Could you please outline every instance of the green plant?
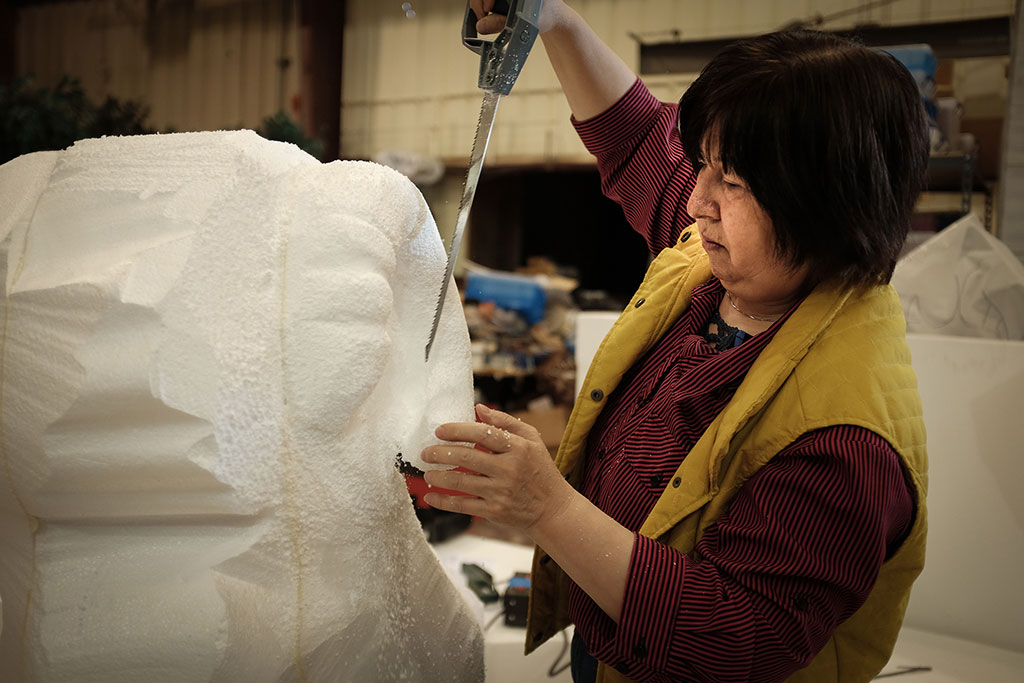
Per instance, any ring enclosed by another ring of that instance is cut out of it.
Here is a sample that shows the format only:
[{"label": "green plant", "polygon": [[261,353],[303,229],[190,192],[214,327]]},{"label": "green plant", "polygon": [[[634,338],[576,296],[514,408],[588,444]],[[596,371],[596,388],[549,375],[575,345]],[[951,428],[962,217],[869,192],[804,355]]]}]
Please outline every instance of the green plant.
[{"label": "green plant", "polygon": [[80,139],[108,135],[128,135],[155,132],[145,125],[149,109],[140,102],[129,100],[125,102],[109,96],[99,108],[91,102],[77,79],[64,75],[54,88],[36,87],[32,76],[21,76],[7,84],[0,84],[0,164],[30,152],[64,149]]},{"label": "green plant", "polygon": [[[78,79],[66,75],[52,88],[37,86],[31,76],[22,76],[7,84],[0,83],[0,164],[27,153],[68,148],[77,140],[108,135],[127,135],[148,134],[157,132],[146,124],[150,109],[138,100],[122,100],[109,96],[98,106],[90,101]],[[292,143],[318,159],[323,154],[325,146],[321,139],[307,136],[298,124],[282,111],[264,119],[258,133],[267,139]]]},{"label": "green plant", "polygon": [[291,143],[296,145],[309,154],[319,159],[324,152],[325,144],[320,138],[307,136],[300,126],[283,111],[279,111],[275,114],[264,119],[261,128],[256,132],[266,139]]}]

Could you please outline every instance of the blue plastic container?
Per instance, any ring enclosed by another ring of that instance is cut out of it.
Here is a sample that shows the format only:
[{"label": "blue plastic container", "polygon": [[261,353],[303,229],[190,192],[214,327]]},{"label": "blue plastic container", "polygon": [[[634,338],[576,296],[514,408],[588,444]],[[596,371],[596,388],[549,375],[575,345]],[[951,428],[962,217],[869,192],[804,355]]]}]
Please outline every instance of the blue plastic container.
[{"label": "blue plastic container", "polygon": [[519,312],[532,325],[543,319],[546,305],[546,292],[533,278],[515,274],[471,273],[467,276],[465,294],[466,299],[481,301],[490,301],[502,308]]},{"label": "blue plastic container", "polygon": [[936,84],[937,61],[930,46],[926,44],[913,44],[876,48],[881,51],[892,55],[906,67],[916,81],[930,123],[934,125],[937,115],[937,107],[934,100]]},{"label": "blue plastic container", "polygon": [[923,74],[934,82],[937,68],[937,61],[930,46],[926,44],[907,45],[883,47],[879,49],[890,54],[903,64],[912,74]]}]

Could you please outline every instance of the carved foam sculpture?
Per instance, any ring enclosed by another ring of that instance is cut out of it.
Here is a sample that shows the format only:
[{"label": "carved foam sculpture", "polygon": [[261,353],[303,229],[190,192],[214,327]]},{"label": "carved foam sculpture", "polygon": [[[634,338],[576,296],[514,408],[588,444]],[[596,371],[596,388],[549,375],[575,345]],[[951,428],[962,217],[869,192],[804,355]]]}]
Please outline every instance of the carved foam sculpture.
[{"label": "carved foam sculpture", "polygon": [[432,217],[414,185],[392,170],[363,161],[321,164],[292,146],[269,142],[246,131],[89,140],[62,152],[31,154],[0,167],[0,263],[4,267],[0,513],[0,670],[3,681],[479,681],[483,676],[481,627],[426,544],[394,461],[399,452],[413,462],[441,421],[473,419],[469,339],[453,287],[428,365],[422,357],[445,257]]}]

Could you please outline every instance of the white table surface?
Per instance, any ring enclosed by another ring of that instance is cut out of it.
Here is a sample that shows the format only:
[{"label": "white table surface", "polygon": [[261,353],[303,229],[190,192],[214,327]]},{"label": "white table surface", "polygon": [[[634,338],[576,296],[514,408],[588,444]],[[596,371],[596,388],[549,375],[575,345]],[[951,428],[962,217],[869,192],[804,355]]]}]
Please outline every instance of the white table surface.
[{"label": "white table surface", "polygon": [[997,648],[940,634],[904,627],[901,631],[890,662],[882,673],[896,672],[902,667],[930,667],[930,671],[923,671],[880,679],[897,683],[1022,683],[1024,679],[1024,653]]},{"label": "white table surface", "polygon": [[[909,667],[925,667],[929,669],[878,679],[895,683],[1024,683],[1024,653],[1006,650],[926,631],[905,627],[901,631],[891,660],[882,673],[895,673]],[[499,601],[483,607],[478,616],[484,624],[490,624],[485,631],[486,683],[529,683],[536,681],[571,682],[568,668],[557,677],[549,679],[547,673],[562,651],[563,639],[557,635],[528,657],[523,655],[525,629],[506,626],[500,616],[503,604]],[[492,575],[499,593],[503,593],[505,584],[517,572],[530,572],[533,549],[526,546],[465,534],[433,546],[442,562],[458,582],[462,562],[476,563]],[[560,661],[568,663],[568,650]],[[572,637],[570,627],[565,641]]]},{"label": "white table surface", "polygon": [[[571,636],[571,628],[566,630],[566,637],[556,636],[528,656],[524,656],[525,628],[506,626],[502,617],[503,603],[499,601],[483,607],[482,622],[485,626],[484,636],[486,683],[531,683],[535,681],[571,682],[571,675],[567,667],[558,677],[548,678],[548,672],[562,653],[563,647]],[[465,534],[460,535],[434,546],[435,551],[456,583],[462,563],[475,563],[491,574],[499,594],[503,594],[508,581],[518,572],[530,573],[533,551],[531,547]],[[567,646],[559,664],[568,664],[569,658]]]}]

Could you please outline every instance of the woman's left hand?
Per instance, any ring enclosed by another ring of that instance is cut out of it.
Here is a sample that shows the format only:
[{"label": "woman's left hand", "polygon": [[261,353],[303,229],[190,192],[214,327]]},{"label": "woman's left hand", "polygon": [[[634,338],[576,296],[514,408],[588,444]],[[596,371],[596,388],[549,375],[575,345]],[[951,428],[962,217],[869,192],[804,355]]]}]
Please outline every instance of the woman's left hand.
[{"label": "woman's left hand", "polygon": [[[428,463],[456,466],[472,471],[434,470],[425,473],[425,480],[429,485],[462,492],[468,496],[453,496],[434,492],[426,494],[425,501],[435,508],[477,516],[529,532],[540,521],[557,517],[570,504],[575,492],[558,471],[536,429],[507,414],[478,404],[476,408],[479,423],[450,423],[442,425],[434,432],[440,439],[454,443],[431,446],[422,451],[422,459]],[[479,450],[466,442],[484,447],[488,452]]]}]

